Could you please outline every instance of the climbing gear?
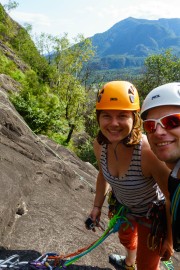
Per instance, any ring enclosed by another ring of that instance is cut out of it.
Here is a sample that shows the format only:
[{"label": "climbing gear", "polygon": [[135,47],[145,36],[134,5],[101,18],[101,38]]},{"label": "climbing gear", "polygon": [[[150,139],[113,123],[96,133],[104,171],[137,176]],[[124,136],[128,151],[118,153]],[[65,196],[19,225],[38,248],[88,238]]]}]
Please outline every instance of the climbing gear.
[{"label": "climbing gear", "polygon": [[58,254],[57,253],[49,252],[51,253],[46,253],[40,256],[40,257],[35,260],[29,262],[29,265],[30,269],[35,270],[46,270],[44,269],[53,270],[57,265],[56,266],[55,261],[58,256]]},{"label": "climbing gear", "polygon": [[163,263],[167,269],[168,270],[174,270],[173,261],[172,262],[171,258],[167,261],[163,261]]},{"label": "climbing gear", "polygon": [[[91,251],[101,244],[105,239],[113,233],[116,233],[119,229],[122,224],[127,224],[127,227],[132,225],[131,224],[126,217],[127,210],[126,207],[122,206],[123,207],[120,207],[118,212],[113,217],[109,222],[108,227],[104,232],[101,237],[92,243],[88,246],[80,249],[73,253],[65,255],[59,255],[56,253],[46,253],[41,256],[35,260],[30,262],[27,262],[30,269],[35,270],[53,270],[57,267],[61,269],[66,269],[66,267],[72,264]],[[0,265],[0,270],[1,270],[1,263]],[[70,259],[66,260],[64,260],[68,258]],[[19,269],[21,268],[16,268]]]},{"label": "climbing gear", "polygon": [[160,124],[162,128],[167,129],[165,130],[170,130],[176,128],[180,126],[180,113],[175,113],[177,114],[172,114],[164,116],[158,119],[150,119],[143,121],[144,132],[145,131],[147,133],[154,133],[156,131],[157,125],[158,124]]},{"label": "climbing gear", "polygon": [[[113,233],[114,233],[118,232],[121,225],[125,223],[128,226],[132,226],[132,225],[128,220],[126,217],[127,211],[128,211],[126,207],[122,206],[121,206],[118,211],[109,222],[108,227],[101,237],[97,240],[92,243],[88,246],[80,249],[73,253],[65,255],[59,255],[56,253],[51,252],[49,253],[45,253],[35,260],[28,262],[20,262],[19,259],[19,255],[14,255],[9,258],[5,260],[0,260],[0,270],[4,270],[6,268],[10,268],[19,270],[26,269],[35,270],[54,270],[58,268],[62,269],[66,269],[66,267],[72,264],[85,255],[91,251],[99,245],[109,236]],[[119,268],[122,269],[135,269],[133,265],[129,267],[125,265],[126,268]],[[173,268],[166,268],[169,270],[173,270]],[[167,262],[163,262],[164,264],[168,264]],[[23,266],[27,267],[29,267],[24,269],[23,267]],[[123,262],[122,265],[123,267]]]},{"label": "climbing gear", "polygon": [[141,116],[143,120],[145,120],[148,110],[153,108],[161,106],[170,105],[180,106],[180,83],[178,82],[174,82],[172,83],[168,83],[155,88],[151,91],[149,93],[146,97],[142,105],[141,112]]},{"label": "climbing gear", "polygon": [[136,266],[134,265],[129,266],[127,265],[125,260],[126,258],[126,256],[124,256],[116,254],[111,254],[109,257],[109,263],[111,263],[113,265],[118,267],[118,269],[127,270],[135,270],[136,268]]},{"label": "climbing gear", "polygon": [[76,253],[73,254],[73,258],[71,254],[66,256],[61,258],[65,259],[63,258],[67,257],[66,258],[70,257],[71,258],[67,261],[61,266],[59,267],[62,268],[68,266],[76,261],[91,251],[99,245],[110,235],[117,232],[122,224],[126,223],[128,225],[126,226],[131,226],[131,224],[126,217],[126,214],[127,210],[123,205],[119,210],[117,214],[109,221],[108,227],[100,238],[96,241],[91,244],[91,245],[84,249],[82,249]]},{"label": "climbing gear", "polygon": [[[73,253],[65,255],[59,255],[56,253],[51,252],[49,253],[45,253],[35,260],[28,262],[19,262],[19,255],[14,255],[4,260],[0,260],[0,270],[4,270],[6,268],[10,268],[20,270],[56,270],[57,268],[64,269],[68,266],[72,264],[88,253],[94,249],[99,245],[109,236],[113,233],[118,232],[121,225],[126,224],[128,225],[124,228],[125,230],[128,226],[132,226],[131,222],[127,218],[128,209],[124,206],[120,206],[118,211],[113,216],[109,222],[108,227],[104,232],[101,237],[92,243],[88,246],[80,249]],[[172,270],[174,269],[171,262],[162,262],[172,268],[167,268],[168,270]],[[125,266],[125,268],[119,268],[122,269],[126,269],[131,270],[135,269],[134,266]],[[122,263],[122,267],[124,267],[123,262]],[[125,259],[124,262],[125,263]]]},{"label": "climbing gear", "polygon": [[[52,270],[51,266],[52,267],[50,262],[53,260],[54,262],[54,267],[58,267],[62,269],[64,269],[68,266],[75,262],[83,256],[90,252],[91,251],[99,245],[110,235],[117,232],[122,224],[126,223],[128,227],[132,225],[131,224],[127,219],[125,216],[127,210],[125,207],[121,207],[118,212],[109,222],[108,227],[99,239],[95,241],[87,247],[82,248],[75,252],[67,255],[48,254],[48,253],[41,256],[41,257],[34,261],[29,264],[34,267],[32,268],[35,269],[43,269],[43,267],[46,267],[50,269],[48,270]],[[64,260],[68,258],[70,258],[68,260],[64,261]]]},{"label": "climbing gear", "polygon": [[95,227],[97,227],[101,229],[103,231],[105,231],[105,225],[104,223],[99,221],[98,222],[97,218],[95,224],[90,216],[85,220],[85,223],[86,229],[91,230],[95,230]]},{"label": "climbing gear", "polygon": [[16,254],[13,255],[3,260],[0,260],[0,270],[7,269],[7,268],[10,269],[19,269],[28,264],[28,261],[21,261],[20,263],[20,256]]},{"label": "climbing gear", "polygon": [[110,190],[108,193],[108,199],[107,199],[109,211],[108,209],[108,218],[110,219],[117,213],[120,206],[120,204],[117,200],[114,194],[113,190]]},{"label": "climbing gear", "polygon": [[[118,212],[121,207],[126,207],[120,203],[119,202],[116,198],[114,193],[113,190],[110,190],[108,193],[108,199],[107,199],[109,211],[108,209],[108,218],[111,220]],[[130,212],[129,211],[127,207],[126,208],[126,218]]]},{"label": "climbing gear", "polygon": [[154,251],[154,250],[158,248],[160,252],[161,249],[164,238],[165,238],[167,229],[166,228],[166,215],[165,204],[165,200],[163,200],[158,202],[154,201],[151,206],[147,214],[147,218],[152,220],[151,230],[147,238],[147,246],[149,249]]},{"label": "climbing gear", "polygon": [[88,217],[85,222],[86,228],[89,230],[93,230],[95,228],[96,224],[94,224],[93,219],[92,221],[91,217]]},{"label": "climbing gear", "polygon": [[139,96],[137,90],[134,85],[126,81],[112,81],[107,83],[103,86],[103,87],[99,92],[97,98],[96,106],[96,110],[122,110],[139,111],[140,107],[139,100]]},{"label": "climbing gear", "polygon": [[179,159],[169,177],[168,182],[168,190],[170,194],[171,206],[172,224],[173,245],[173,247],[176,252],[180,252],[180,229],[179,231],[180,225],[180,179],[177,178],[177,174],[180,168],[180,161]]},{"label": "climbing gear", "polygon": [[[20,257],[17,253],[3,260],[0,260],[0,270],[10,269],[21,270],[57,270],[57,268],[66,269],[66,266],[62,266],[63,259],[67,257],[68,256],[74,256],[75,252],[74,254],[70,254],[66,256],[60,256],[56,253],[50,252],[52,253],[46,253],[42,255],[38,258],[32,261],[20,261]],[[167,269],[168,270],[174,270],[174,268],[172,260],[167,261],[163,261],[163,263]],[[115,266],[118,266],[118,259],[116,263],[115,265],[115,263],[112,257],[112,256],[116,256],[120,257],[120,255],[117,255],[113,254],[109,256],[109,262]],[[122,269],[134,269],[132,268],[119,268]],[[124,258],[125,260],[125,256],[121,256],[122,260]],[[61,263],[61,266],[58,265]]]}]

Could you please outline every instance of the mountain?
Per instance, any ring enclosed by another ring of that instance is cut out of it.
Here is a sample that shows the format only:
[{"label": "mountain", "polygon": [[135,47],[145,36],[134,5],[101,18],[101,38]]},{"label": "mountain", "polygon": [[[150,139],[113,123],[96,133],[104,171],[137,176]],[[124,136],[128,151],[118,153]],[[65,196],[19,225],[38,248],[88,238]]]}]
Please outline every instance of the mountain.
[{"label": "mountain", "polygon": [[130,17],[117,23],[108,30],[103,33],[96,34],[90,38],[94,47],[96,48],[96,56],[93,62],[93,66],[99,69],[114,69],[123,67],[136,66],[141,66],[143,62],[146,57],[152,54],[156,54],[161,53],[165,50],[171,48],[176,55],[180,57],[180,20],[179,18],[151,20],[142,19],[138,19]]}]

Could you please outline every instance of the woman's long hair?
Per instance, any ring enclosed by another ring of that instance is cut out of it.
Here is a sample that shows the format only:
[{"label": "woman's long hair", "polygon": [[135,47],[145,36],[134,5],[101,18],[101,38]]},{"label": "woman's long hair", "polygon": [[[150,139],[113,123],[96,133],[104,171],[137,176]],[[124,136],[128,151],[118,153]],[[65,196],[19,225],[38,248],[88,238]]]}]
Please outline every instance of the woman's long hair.
[{"label": "woman's long hair", "polygon": [[[133,112],[134,116],[133,127],[131,133],[125,138],[121,141],[123,143],[127,146],[131,146],[135,145],[139,143],[142,137],[142,121],[140,115],[137,111],[135,111]],[[100,130],[97,135],[97,140],[100,145],[106,144],[110,144],[109,140],[105,137],[101,131],[102,130]],[[96,115],[98,123],[99,123],[99,117],[101,112],[102,112],[101,110],[97,110],[96,113]]]}]

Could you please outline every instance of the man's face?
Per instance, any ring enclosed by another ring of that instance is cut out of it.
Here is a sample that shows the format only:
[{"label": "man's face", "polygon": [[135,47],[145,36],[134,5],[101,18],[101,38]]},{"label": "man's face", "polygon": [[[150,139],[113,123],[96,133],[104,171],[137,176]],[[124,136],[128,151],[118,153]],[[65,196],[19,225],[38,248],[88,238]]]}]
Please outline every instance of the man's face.
[{"label": "man's face", "polygon": [[[172,169],[180,157],[180,126],[170,129],[163,128],[160,123],[157,123],[156,128],[152,133],[147,133],[148,140],[152,150],[158,158],[166,163],[168,167]],[[146,120],[151,119],[158,119],[170,114],[180,113],[180,106],[162,106],[160,107],[154,108],[149,110]]]}]

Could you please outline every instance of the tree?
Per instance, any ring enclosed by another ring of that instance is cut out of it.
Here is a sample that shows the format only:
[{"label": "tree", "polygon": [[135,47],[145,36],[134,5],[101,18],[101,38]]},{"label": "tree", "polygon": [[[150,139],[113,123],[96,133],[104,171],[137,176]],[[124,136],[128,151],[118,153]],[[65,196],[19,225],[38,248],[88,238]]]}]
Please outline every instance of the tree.
[{"label": "tree", "polygon": [[[58,97],[61,105],[61,111],[64,112],[64,116],[67,122],[68,129],[67,134],[65,141],[68,144],[71,138],[73,131],[81,129],[84,127],[84,111],[86,111],[87,95],[85,87],[82,86],[82,77],[80,77],[81,72],[83,68],[83,63],[87,61],[92,57],[94,53],[92,45],[90,39],[84,39],[83,35],[78,35],[74,40],[75,44],[71,44],[66,33],[64,36],[60,38],[56,37],[54,38],[53,51],[54,54],[52,63],[51,64],[56,66],[56,74],[54,84],[54,91]],[[52,42],[52,36],[51,39]]]},{"label": "tree", "polygon": [[4,5],[5,10],[8,12],[10,12],[12,10],[17,8],[19,4],[17,1],[15,1],[9,0],[7,4]]},{"label": "tree", "polygon": [[136,79],[134,83],[140,91],[142,100],[143,100],[148,93],[149,91],[158,86],[166,83],[176,81],[180,81],[180,59],[174,55],[173,55],[171,50],[167,50],[163,53],[158,55],[152,55],[147,58],[146,59],[144,65],[144,71],[141,77],[137,79]]},{"label": "tree", "polygon": [[55,38],[53,35],[45,33],[41,33],[40,35],[35,34],[35,43],[38,50],[41,55],[46,57],[47,60],[50,65],[52,61],[53,51],[53,47],[56,39]]}]

